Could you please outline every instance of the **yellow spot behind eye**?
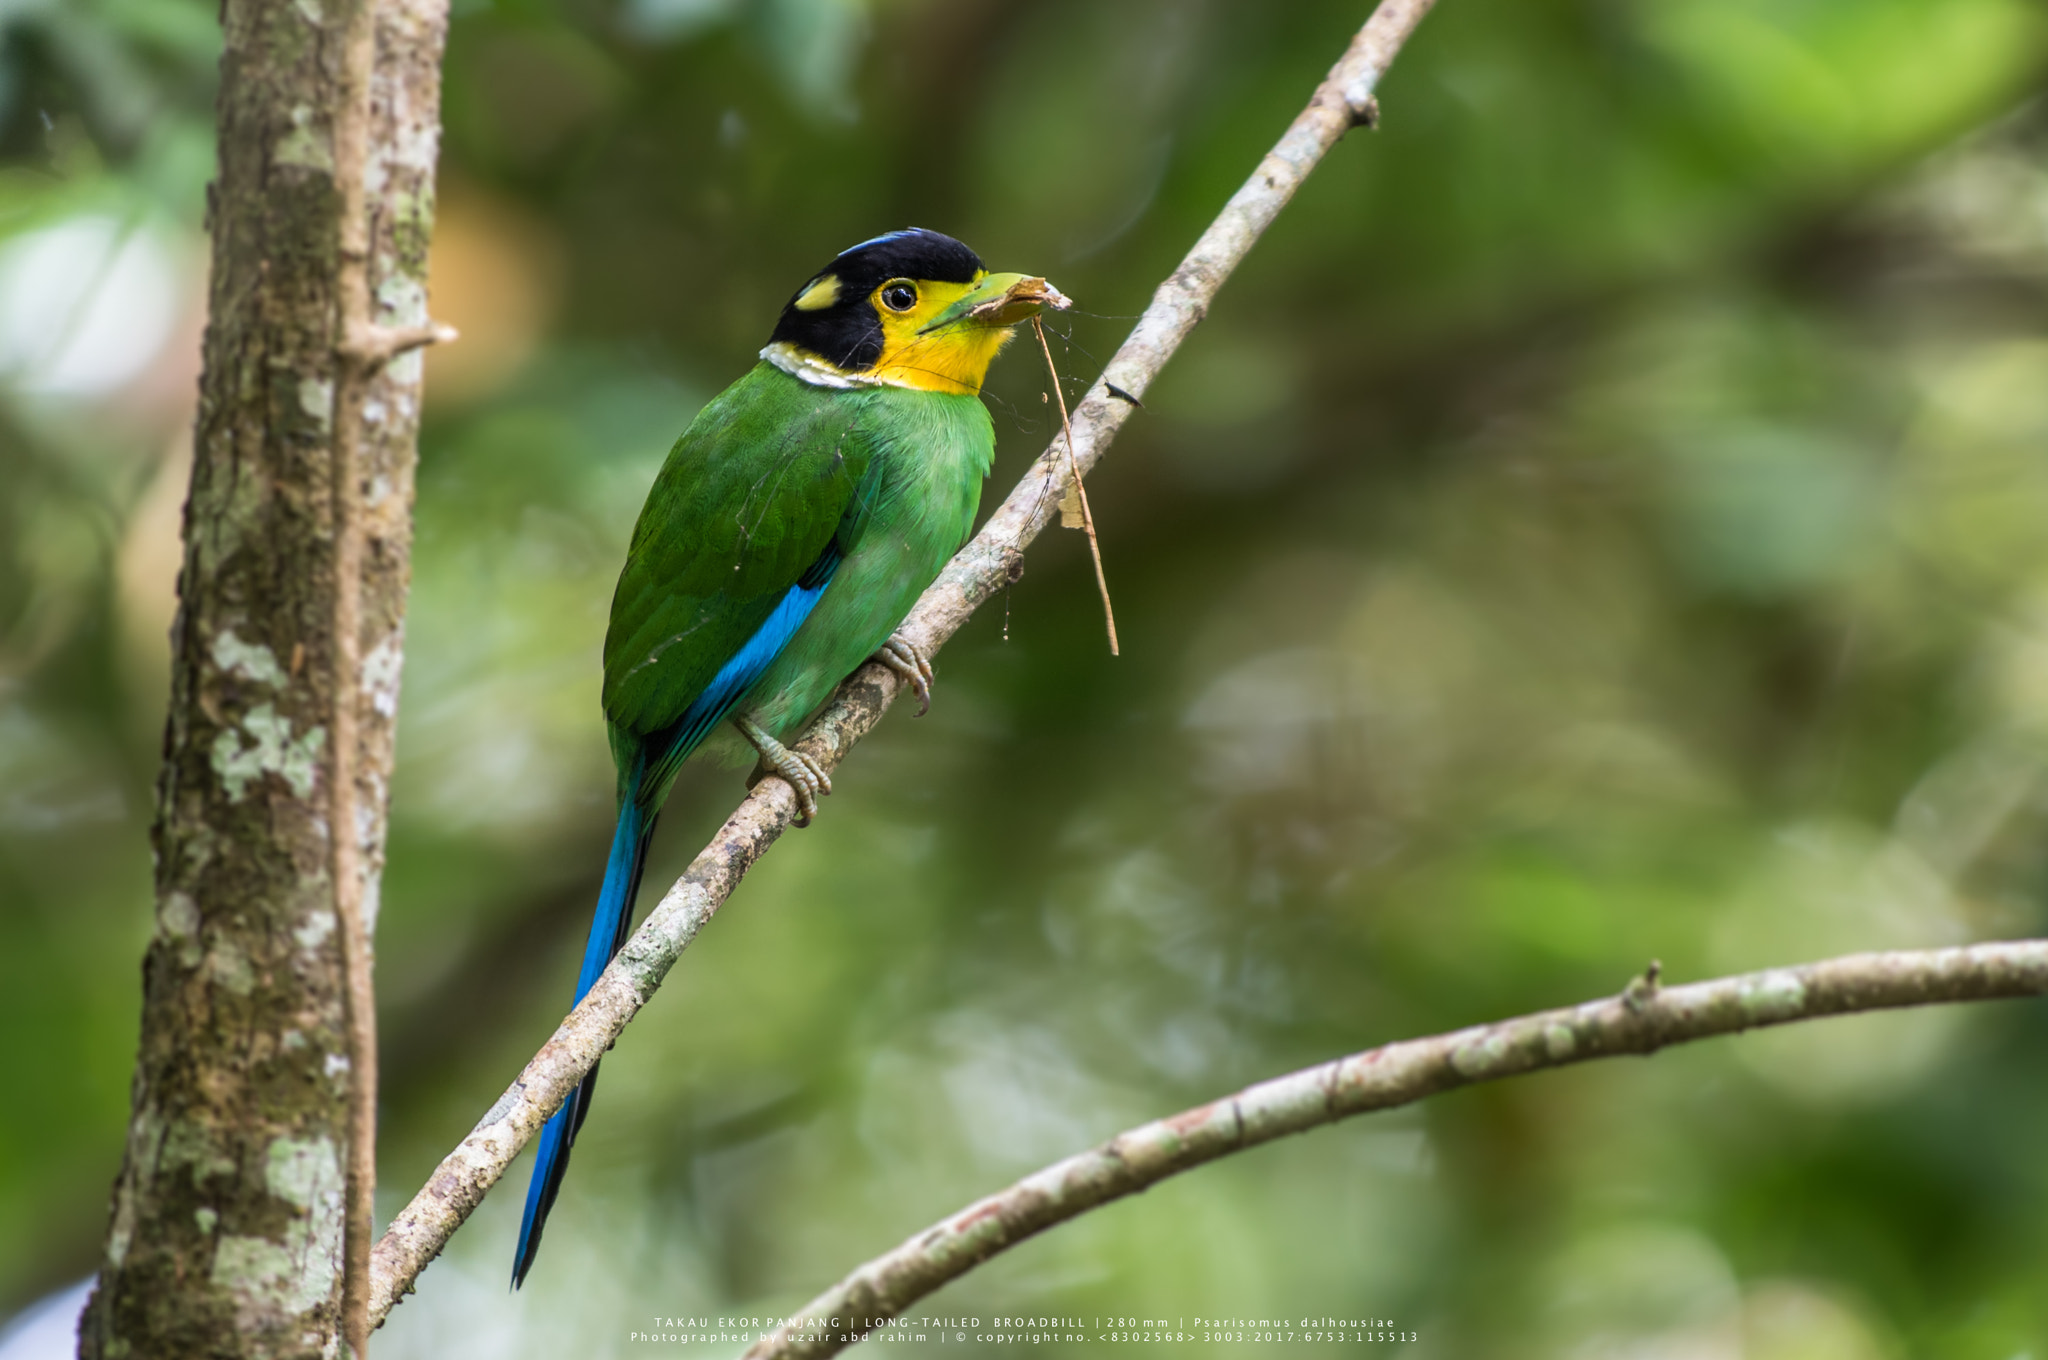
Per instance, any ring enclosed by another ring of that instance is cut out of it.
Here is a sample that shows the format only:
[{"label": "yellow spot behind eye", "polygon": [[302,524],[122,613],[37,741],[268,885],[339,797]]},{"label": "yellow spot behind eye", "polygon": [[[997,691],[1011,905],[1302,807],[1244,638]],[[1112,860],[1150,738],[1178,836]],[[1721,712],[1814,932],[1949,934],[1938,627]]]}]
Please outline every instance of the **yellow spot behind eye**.
[{"label": "yellow spot behind eye", "polygon": [[840,280],[836,274],[827,274],[814,281],[794,302],[795,308],[802,311],[820,310],[831,307],[837,302],[840,291]]}]

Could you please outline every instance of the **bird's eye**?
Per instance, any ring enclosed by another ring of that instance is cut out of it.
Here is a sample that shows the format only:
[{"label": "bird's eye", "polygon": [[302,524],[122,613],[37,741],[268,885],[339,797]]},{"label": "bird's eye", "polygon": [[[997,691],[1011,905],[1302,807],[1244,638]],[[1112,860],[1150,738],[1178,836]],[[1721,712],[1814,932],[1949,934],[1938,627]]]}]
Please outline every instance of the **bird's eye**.
[{"label": "bird's eye", "polygon": [[880,292],[880,297],[884,305],[896,312],[908,312],[917,305],[918,295],[915,286],[906,281],[892,281],[884,286]]}]

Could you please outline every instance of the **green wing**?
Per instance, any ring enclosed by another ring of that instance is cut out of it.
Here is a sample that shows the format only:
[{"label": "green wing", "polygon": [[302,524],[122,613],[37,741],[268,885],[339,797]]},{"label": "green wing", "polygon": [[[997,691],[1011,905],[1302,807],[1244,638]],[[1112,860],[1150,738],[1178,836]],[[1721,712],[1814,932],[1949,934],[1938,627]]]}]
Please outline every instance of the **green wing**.
[{"label": "green wing", "polygon": [[674,770],[780,649],[866,526],[876,462],[858,428],[864,393],[810,386],[764,363],[708,404],[673,448],[644,505],[615,594],[604,654],[603,702],[622,782],[641,770],[640,791],[658,794]]}]

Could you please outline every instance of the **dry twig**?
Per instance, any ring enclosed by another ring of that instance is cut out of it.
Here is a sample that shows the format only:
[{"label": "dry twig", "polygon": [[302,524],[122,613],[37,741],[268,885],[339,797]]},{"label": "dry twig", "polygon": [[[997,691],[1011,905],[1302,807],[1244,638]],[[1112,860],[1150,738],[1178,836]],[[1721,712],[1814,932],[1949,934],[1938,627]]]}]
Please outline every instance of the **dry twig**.
[{"label": "dry twig", "polygon": [[1066,499],[1062,498],[1062,520],[1066,527],[1083,527],[1089,543],[1093,565],[1103,605],[1110,652],[1113,657],[1120,654],[1117,632],[1096,529],[1081,472],[1075,456],[1071,422],[1060,377],[1052,357],[1041,318],[1033,315],[1031,322],[1046,363],[1053,392],[1058,402],[1070,469],[1072,496],[1078,511],[1078,525],[1069,521]]}]

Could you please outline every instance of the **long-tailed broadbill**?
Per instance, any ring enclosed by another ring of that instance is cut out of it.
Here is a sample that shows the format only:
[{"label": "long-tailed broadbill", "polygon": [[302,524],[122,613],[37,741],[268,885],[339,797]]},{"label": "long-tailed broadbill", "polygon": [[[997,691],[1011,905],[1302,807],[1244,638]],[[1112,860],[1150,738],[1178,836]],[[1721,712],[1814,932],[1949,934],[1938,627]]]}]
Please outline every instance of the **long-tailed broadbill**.
[{"label": "long-tailed broadbill", "polygon": [[[890,666],[929,704],[930,662],[894,629],[969,533],[994,450],[993,424],[979,394],[988,366],[1022,319],[1068,302],[1042,278],[988,272],[965,244],[936,232],[913,228],[873,238],[842,253],[791,296],[757,365],[705,406],[675,443],[642,508],[615,593],[603,655],[602,702],[618,779],[616,831],[574,994],[579,1003],[625,941],[655,819],[682,763],[726,723],[754,747],[764,770],[789,781],[806,823],[831,784],[819,764],[785,745],[854,669],[872,656]],[[595,1066],[543,1129],[516,1252],[512,1285],[525,1281],[595,1087]]]}]

